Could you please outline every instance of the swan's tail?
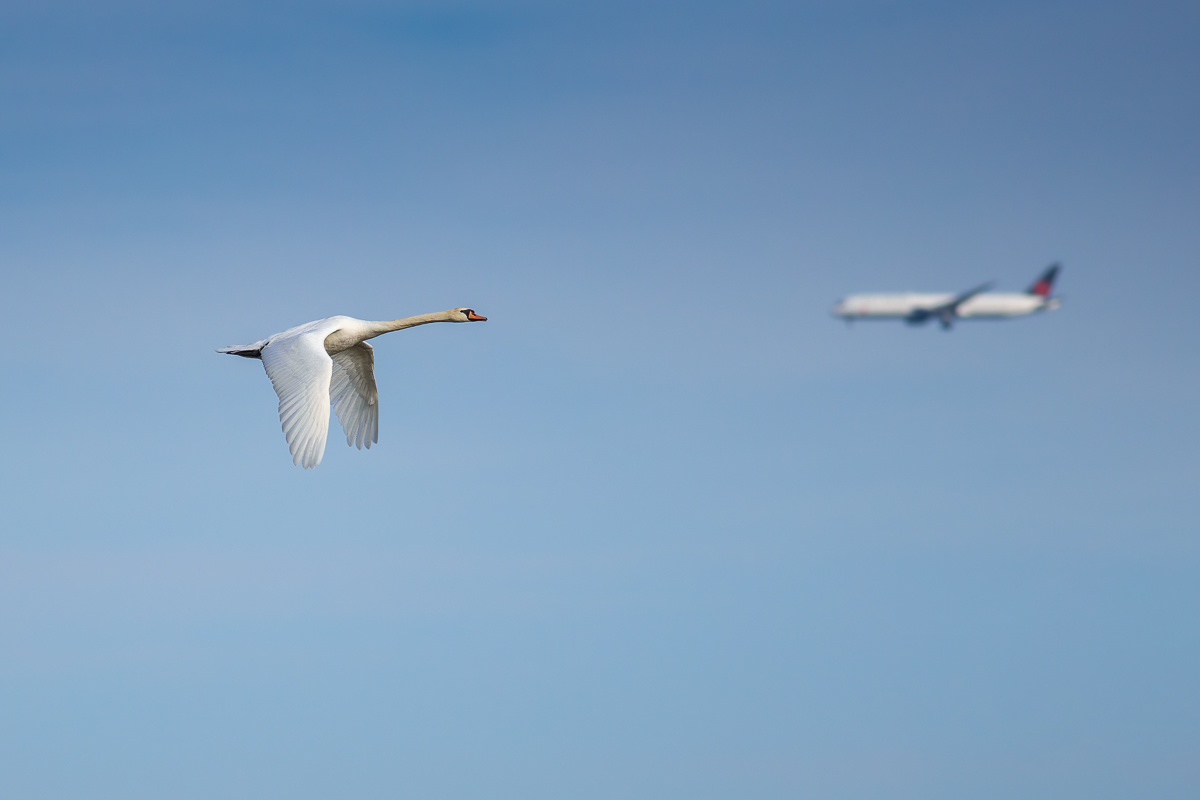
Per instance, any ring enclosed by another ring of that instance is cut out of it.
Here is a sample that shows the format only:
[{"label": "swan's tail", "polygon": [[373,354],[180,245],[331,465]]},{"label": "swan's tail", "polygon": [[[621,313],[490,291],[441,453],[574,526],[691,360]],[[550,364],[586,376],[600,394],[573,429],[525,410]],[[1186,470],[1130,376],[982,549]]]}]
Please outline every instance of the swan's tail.
[{"label": "swan's tail", "polygon": [[269,340],[263,340],[252,344],[242,345],[237,345],[219,349],[215,352],[236,355],[248,358],[261,359],[261,352]]}]

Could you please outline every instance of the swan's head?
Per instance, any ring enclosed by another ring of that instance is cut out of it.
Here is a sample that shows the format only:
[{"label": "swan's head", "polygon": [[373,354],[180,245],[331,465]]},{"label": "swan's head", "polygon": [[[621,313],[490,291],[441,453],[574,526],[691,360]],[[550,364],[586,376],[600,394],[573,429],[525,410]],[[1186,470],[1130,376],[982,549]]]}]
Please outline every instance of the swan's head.
[{"label": "swan's head", "polygon": [[479,315],[472,309],[466,307],[453,309],[452,313],[457,315],[452,321],[459,322],[487,321],[487,317]]}]

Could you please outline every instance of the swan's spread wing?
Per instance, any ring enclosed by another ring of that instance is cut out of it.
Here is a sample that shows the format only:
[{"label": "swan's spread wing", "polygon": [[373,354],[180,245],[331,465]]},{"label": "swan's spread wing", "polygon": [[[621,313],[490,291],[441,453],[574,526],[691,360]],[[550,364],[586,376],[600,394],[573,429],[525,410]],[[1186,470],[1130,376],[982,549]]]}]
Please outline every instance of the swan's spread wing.
[{"label": "swan's spread wing", "polygon": [[373,348],[364,341],[333,356],[333,373],[330,389],[331,402],[346,435],[348,445],[355,445],[360,449],[378,441],[378,394],[373,372],[374,366]]},{"label": "swan's spread wing", "polygon": [[283,429],[295,464],[309,469],[319,464],[323,456],[329,424],[330,386],[333,362],[324,349],[324,337],[318,333],[307,333],[283,338],[273,337],[262,350],[261,357],[268,375],[279,397],[279,413]]}]

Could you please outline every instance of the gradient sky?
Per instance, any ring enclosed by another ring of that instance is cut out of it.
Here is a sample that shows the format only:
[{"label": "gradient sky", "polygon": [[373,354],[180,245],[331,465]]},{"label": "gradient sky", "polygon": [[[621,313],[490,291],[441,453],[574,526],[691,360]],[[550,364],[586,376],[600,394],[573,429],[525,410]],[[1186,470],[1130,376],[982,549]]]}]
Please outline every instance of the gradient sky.
[{"label": "gradient sky", "polygon": [[[1097,0],[820,0],[784,2],[99,2],[7,0],[0,8],[0,304],[5,454],[0,475],[0,795],[28,800],[265,798],[881,798],[1195,798],[1200,791],[1200,371],[1200,8],[1194,3]],[[490,317],[488,324],[425,327],[376,340],[381,440],[369,453],[348,449],[336,428],[315,472],[292,467],[262,366],[212,352],[332,314],[384,319],[466,305]],[[940,329],[837,322],[828,310],[855,291],[962,290],[990,279],[1015,292],[1058,259],[1063,310],[1034,318]]]}]

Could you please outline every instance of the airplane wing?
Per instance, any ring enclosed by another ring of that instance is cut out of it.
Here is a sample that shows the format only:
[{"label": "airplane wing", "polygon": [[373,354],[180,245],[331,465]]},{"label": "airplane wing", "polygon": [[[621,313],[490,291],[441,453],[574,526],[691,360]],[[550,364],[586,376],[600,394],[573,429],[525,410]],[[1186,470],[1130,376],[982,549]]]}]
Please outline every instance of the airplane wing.
[{"label": "airplane wing", "polygon": [[949,329],[957,315],[958,308],[964,303],[977,295],[987,291],[995,284],[993,280],[955,296],[951,301],[940,306],[928,309],[918,309],[912,312],[907,319],[910,323],[921,323],[933,318],[937,318],[944,329]]}]

